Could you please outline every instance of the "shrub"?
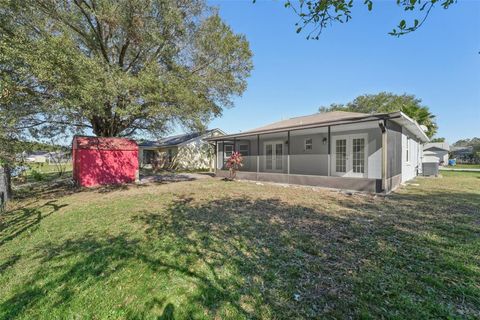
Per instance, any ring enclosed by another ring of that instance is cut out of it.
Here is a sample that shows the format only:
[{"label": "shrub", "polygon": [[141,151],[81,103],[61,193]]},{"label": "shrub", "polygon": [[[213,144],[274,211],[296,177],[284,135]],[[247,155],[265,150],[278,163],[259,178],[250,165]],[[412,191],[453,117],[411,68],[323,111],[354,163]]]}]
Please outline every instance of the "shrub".
[{"label": "shrub", "polygon": [[233,154],[228,158],[226,162],[226,166],[229,170],[229,178],[230,180],[234,180],[236,178],[236,174],[239,169],[243,166],[243,159],[242,155],[238,152],[233,152]]},{"label": "shrub", "polygon": [[32,178],[36,181],[40,181],[44,180],[44,175],[40,172],[34,169],[33,168],[30,174]]}]

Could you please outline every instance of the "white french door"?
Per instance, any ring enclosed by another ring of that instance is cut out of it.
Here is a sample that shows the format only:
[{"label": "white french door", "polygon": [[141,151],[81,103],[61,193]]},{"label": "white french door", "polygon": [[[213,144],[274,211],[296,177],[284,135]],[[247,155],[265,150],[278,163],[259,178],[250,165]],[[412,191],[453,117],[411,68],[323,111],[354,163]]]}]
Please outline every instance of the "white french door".
[{"label": "white french door", "polygon": [[264,147],[265,161],[265,170],[273,172],[279,172],[283,171],[283,141],[270,141],[265,143]]},{"label": "white french door", "polygon": [[367,170],[368,166],[367,162],[368,156],[368,136],[365,134],[360,134],[356,135],[336,136],[332,136],[331,155],[331,171],[333,175],[348,177],[367,177]]}]

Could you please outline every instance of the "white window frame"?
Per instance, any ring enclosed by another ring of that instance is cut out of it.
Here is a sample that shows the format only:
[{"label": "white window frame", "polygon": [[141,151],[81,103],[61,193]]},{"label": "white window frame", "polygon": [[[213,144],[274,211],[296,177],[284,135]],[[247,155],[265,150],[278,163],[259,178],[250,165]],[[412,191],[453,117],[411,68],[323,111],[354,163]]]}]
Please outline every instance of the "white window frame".
[{"label": "white window frame", "polygon": [[410,164],[411,153],[410,146],[410,137],[407,136],[406,139],[406,163],[409,164]]},{"label": "white window frame", "polygon": [[[249,145],[244,143],[240,144],[239,143],[239,148],[238,152],[243,156],[249,156]],[[246,147],[246,150],[242,150],[242,147]],[[245,155],[241,153],[244,153],[242,152],[246,153]]]},{"label": "white window frame", "polygon": [[[234,145],[232,144],[225,144],[224,147],[224,157],[225,161],[233,154],[234,150]],[[231,151],[227,151],[227,147],[231,147]],[[230,156],[227,156],[227,152],[230,152]]]},{"label": "white window frame", "polygon": [[[305,138],[304,141],[304,150],[305,152],[309,152],[313,151],[313,138]],[[310,142],[309,143],[306,141],[310,140]],[[307,148],[308,145],[311,148]]]}]

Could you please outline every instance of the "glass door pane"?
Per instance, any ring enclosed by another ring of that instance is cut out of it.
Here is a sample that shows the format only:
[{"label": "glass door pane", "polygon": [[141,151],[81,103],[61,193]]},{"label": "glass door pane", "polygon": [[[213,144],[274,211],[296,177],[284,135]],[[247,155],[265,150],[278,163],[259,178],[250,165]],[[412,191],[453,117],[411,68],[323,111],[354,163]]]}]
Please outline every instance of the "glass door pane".
[{"label": "glass door pane", "polygon": [[365,171],[365,139],[363,138],[355,138],[353,139],[352,140],[352,162],[353,172],[356,173],[364,173]]},{"label": "glass door pane", "polygon": [[283,153],[283,144],[281,143],[277,143],[275,149],[275,153],[276,170],[282,170],[283,165],[282,161]]},{"label": "glass door pane", "polygon": [[335,145],[335,157],[336,155],[335,170],[337,172],[341,172],[345,173],[346,171],[346,155],[347,147],[346,149],[347,140],[345,139],[337,139]]}]

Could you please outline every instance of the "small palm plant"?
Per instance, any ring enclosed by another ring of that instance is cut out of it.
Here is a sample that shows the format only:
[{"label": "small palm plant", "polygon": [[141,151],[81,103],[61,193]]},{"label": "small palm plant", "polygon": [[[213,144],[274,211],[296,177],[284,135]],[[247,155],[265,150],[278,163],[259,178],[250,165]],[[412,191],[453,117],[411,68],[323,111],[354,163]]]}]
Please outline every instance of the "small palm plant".
[{"label": "small palm plant", "polygon": [[238,152],[233,152],[231,156],[227,159],[226,164],[226,166],[229,170],[229,180],[233,180],[236,178],[236,174],[239,169],[243,166],[243,159],[242,155]]}]

